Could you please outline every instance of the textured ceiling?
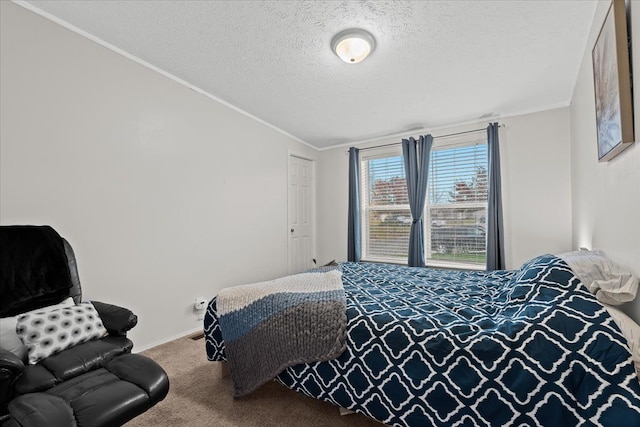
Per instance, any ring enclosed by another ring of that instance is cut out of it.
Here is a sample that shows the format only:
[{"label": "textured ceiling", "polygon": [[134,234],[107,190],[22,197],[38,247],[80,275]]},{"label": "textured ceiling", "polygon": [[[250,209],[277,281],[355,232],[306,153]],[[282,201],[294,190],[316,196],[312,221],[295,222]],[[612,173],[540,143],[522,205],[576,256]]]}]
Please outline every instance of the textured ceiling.
[{"label": "textured ceiling", "polygon": [[[498,117],[569,105],[597,1],[218,1],[34,1],[27,3],[68,23],[207,92],[318,148],[375,138],[414,129],[437,127],[492,117]],[[378,47],[368,59],[357,65],[343,63],[330,49],[330,41],[336,33],[351,26],[366,29],[375,36]]]}]

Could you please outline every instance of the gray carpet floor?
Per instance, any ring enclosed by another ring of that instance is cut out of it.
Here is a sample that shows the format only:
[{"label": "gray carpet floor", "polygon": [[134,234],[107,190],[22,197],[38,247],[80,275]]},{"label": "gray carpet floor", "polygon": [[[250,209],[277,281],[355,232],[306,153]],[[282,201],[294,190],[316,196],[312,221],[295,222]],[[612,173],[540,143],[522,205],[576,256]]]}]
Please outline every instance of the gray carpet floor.
[{"label": "gray carpet floor", "polygon": [[332,426],[381,427],[379,423],[360,414],[340,415],[337,406],[301,395],[275,382],[269,382],[250,395],[239,399],[232,399],[232,384],[230,376],[223,374],[221,363],[207,361],[204,339],[195,340],[185,337],[158,346],[141,353],[157,361],[167,372],[170,380],[170,390],[168,396],[160,403],[127,424],[127,427],[168,426],[258,426],[262,427],[275,426]]}]

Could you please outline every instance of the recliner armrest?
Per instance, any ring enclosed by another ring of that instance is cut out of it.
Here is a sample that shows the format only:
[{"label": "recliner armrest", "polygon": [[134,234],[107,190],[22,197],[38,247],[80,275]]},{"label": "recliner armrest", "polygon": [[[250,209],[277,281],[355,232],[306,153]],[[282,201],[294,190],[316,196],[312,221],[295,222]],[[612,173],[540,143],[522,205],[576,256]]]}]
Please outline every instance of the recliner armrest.
[{"label": "recliner armrest", "polygon": [[12,397],[13,393],[13,386],[15,382],[22,374],[25,368],[24,364],[20,358],[19,358],[11,352],[0,347],[0,407],[5,407],[8,402]]},{"label": "recliner armrest", "polygon": [[105,328],[106,328],[110,335],[126,336],[126,332],[133,328],[137,323],[137,316],[131,311],[125,308],[97,301],[91,301],[99,315]]}]

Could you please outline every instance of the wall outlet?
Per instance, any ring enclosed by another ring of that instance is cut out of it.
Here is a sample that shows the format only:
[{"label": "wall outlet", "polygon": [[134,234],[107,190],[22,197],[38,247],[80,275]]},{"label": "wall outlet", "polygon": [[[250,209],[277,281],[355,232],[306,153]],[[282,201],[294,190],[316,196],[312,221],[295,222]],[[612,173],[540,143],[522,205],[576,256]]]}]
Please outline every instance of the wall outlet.
[{"label": "wall outlet", "polygon": [[208,301],[207,299],[202,297],[199,297],[195,299],[194,306],[194,311],[197,316],[197,320],[200,321],[204,319],[204,316]]},{"label": "wall outlet", "polygon": [[203,311],[206,309],[207,303],[207,299],[200,297],[199,297],[195,299],[194,306],[194,310],[197,311]]}]

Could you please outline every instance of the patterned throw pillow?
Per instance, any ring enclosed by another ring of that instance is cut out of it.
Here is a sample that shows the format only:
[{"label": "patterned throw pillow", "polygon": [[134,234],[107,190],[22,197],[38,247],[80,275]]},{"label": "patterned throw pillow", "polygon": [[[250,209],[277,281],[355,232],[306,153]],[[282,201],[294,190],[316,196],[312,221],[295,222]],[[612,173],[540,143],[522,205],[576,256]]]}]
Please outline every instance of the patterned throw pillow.
[{"label": "patterned throw pillow", "polygon": [[18,316],[17,321],[16,332],[27,348],[29,364],[34,364],[49,356],[86,341],[103,337],[107,333],[97,312],[91,302],[84,302],[74,306],[61,308],[49,311],[35,311]]},{"label": "patterned throw pillow", "polygon": [[[23,343],[16,333],[17,321],[19,315],[0,319],[0,347],[13,353],[24,362],[27,362],[27,350]],[[72,297],[69,297],[58,304],[44,307],[26,312],[21,314],[30,314],[37,311],[49,311],[63,307],[75,306],[75,303]]]}]

